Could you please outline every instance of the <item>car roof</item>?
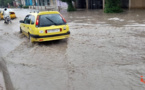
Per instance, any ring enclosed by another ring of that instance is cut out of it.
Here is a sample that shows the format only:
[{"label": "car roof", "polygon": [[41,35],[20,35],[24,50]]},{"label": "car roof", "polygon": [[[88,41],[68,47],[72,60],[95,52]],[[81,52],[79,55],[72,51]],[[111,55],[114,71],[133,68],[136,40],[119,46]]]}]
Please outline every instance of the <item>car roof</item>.
[{"label": "car roof", "polygon": [[59,14],[59,12],[57,11],[44,11],[38,12],[40,11],[33,11],[35,12],[31,12],[30,14],[35,16],[39,15],[52,14]]}]

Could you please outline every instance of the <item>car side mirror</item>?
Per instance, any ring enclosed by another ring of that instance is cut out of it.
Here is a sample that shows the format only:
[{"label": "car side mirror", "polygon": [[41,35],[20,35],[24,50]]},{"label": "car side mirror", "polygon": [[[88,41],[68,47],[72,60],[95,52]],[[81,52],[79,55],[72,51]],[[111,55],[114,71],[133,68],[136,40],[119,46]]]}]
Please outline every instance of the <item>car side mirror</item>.
[{"label": "car side mirror", "polygon": [[18,21],[21,23],[24,23],[24,21],[22,20]]}]

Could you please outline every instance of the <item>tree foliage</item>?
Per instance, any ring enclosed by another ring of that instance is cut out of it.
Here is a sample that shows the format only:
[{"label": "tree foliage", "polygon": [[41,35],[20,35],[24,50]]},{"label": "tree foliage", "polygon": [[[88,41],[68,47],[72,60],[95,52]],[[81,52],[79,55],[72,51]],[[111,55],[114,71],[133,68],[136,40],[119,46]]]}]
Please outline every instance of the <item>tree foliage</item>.
[{"label": "tree foliage", "polygon": [[75,11],[75,9],[72,3],[72,1],[76,2],[74,1],[76,0],[60,0],[67,3],[68,5],[68,9],[66,10],[71,11]]},{"label": "tree foliage", "polygon": [[105,7],[104,12],[107,13],[118,13],[123,11],[121,7],[121,1],[119,0],[105,0]]},{"label": "tree foliage", "polygon": [[9,2],[10,5],[13,5],[13,1],[15,0],[0,0],[0,6],[3,6],[7,7]]}]

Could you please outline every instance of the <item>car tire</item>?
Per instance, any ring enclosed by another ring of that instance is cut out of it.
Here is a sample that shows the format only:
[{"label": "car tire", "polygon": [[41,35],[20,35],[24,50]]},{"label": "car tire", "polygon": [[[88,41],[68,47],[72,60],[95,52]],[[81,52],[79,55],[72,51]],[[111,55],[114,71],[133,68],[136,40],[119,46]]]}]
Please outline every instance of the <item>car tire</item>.
[{"label": "car tire", "polygon": [[20,27],[20,33],[22,33],[22,29]]},{"label": "car tire", "polygon": [[28,34],[29,36],[29,41],[32,43],[34,43],[34,39],[30,36],[30,34]]}]

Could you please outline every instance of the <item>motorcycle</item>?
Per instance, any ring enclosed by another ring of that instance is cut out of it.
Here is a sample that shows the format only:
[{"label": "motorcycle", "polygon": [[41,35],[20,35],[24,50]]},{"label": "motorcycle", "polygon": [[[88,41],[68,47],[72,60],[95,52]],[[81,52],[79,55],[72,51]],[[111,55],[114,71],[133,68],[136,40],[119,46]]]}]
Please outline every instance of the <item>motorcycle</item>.
[{"label": "motorcycle", "polygon": [[12,23],[11,22],[11,20],[9,16],[5,17],[5,20],[4,20],[6,24]]}]

